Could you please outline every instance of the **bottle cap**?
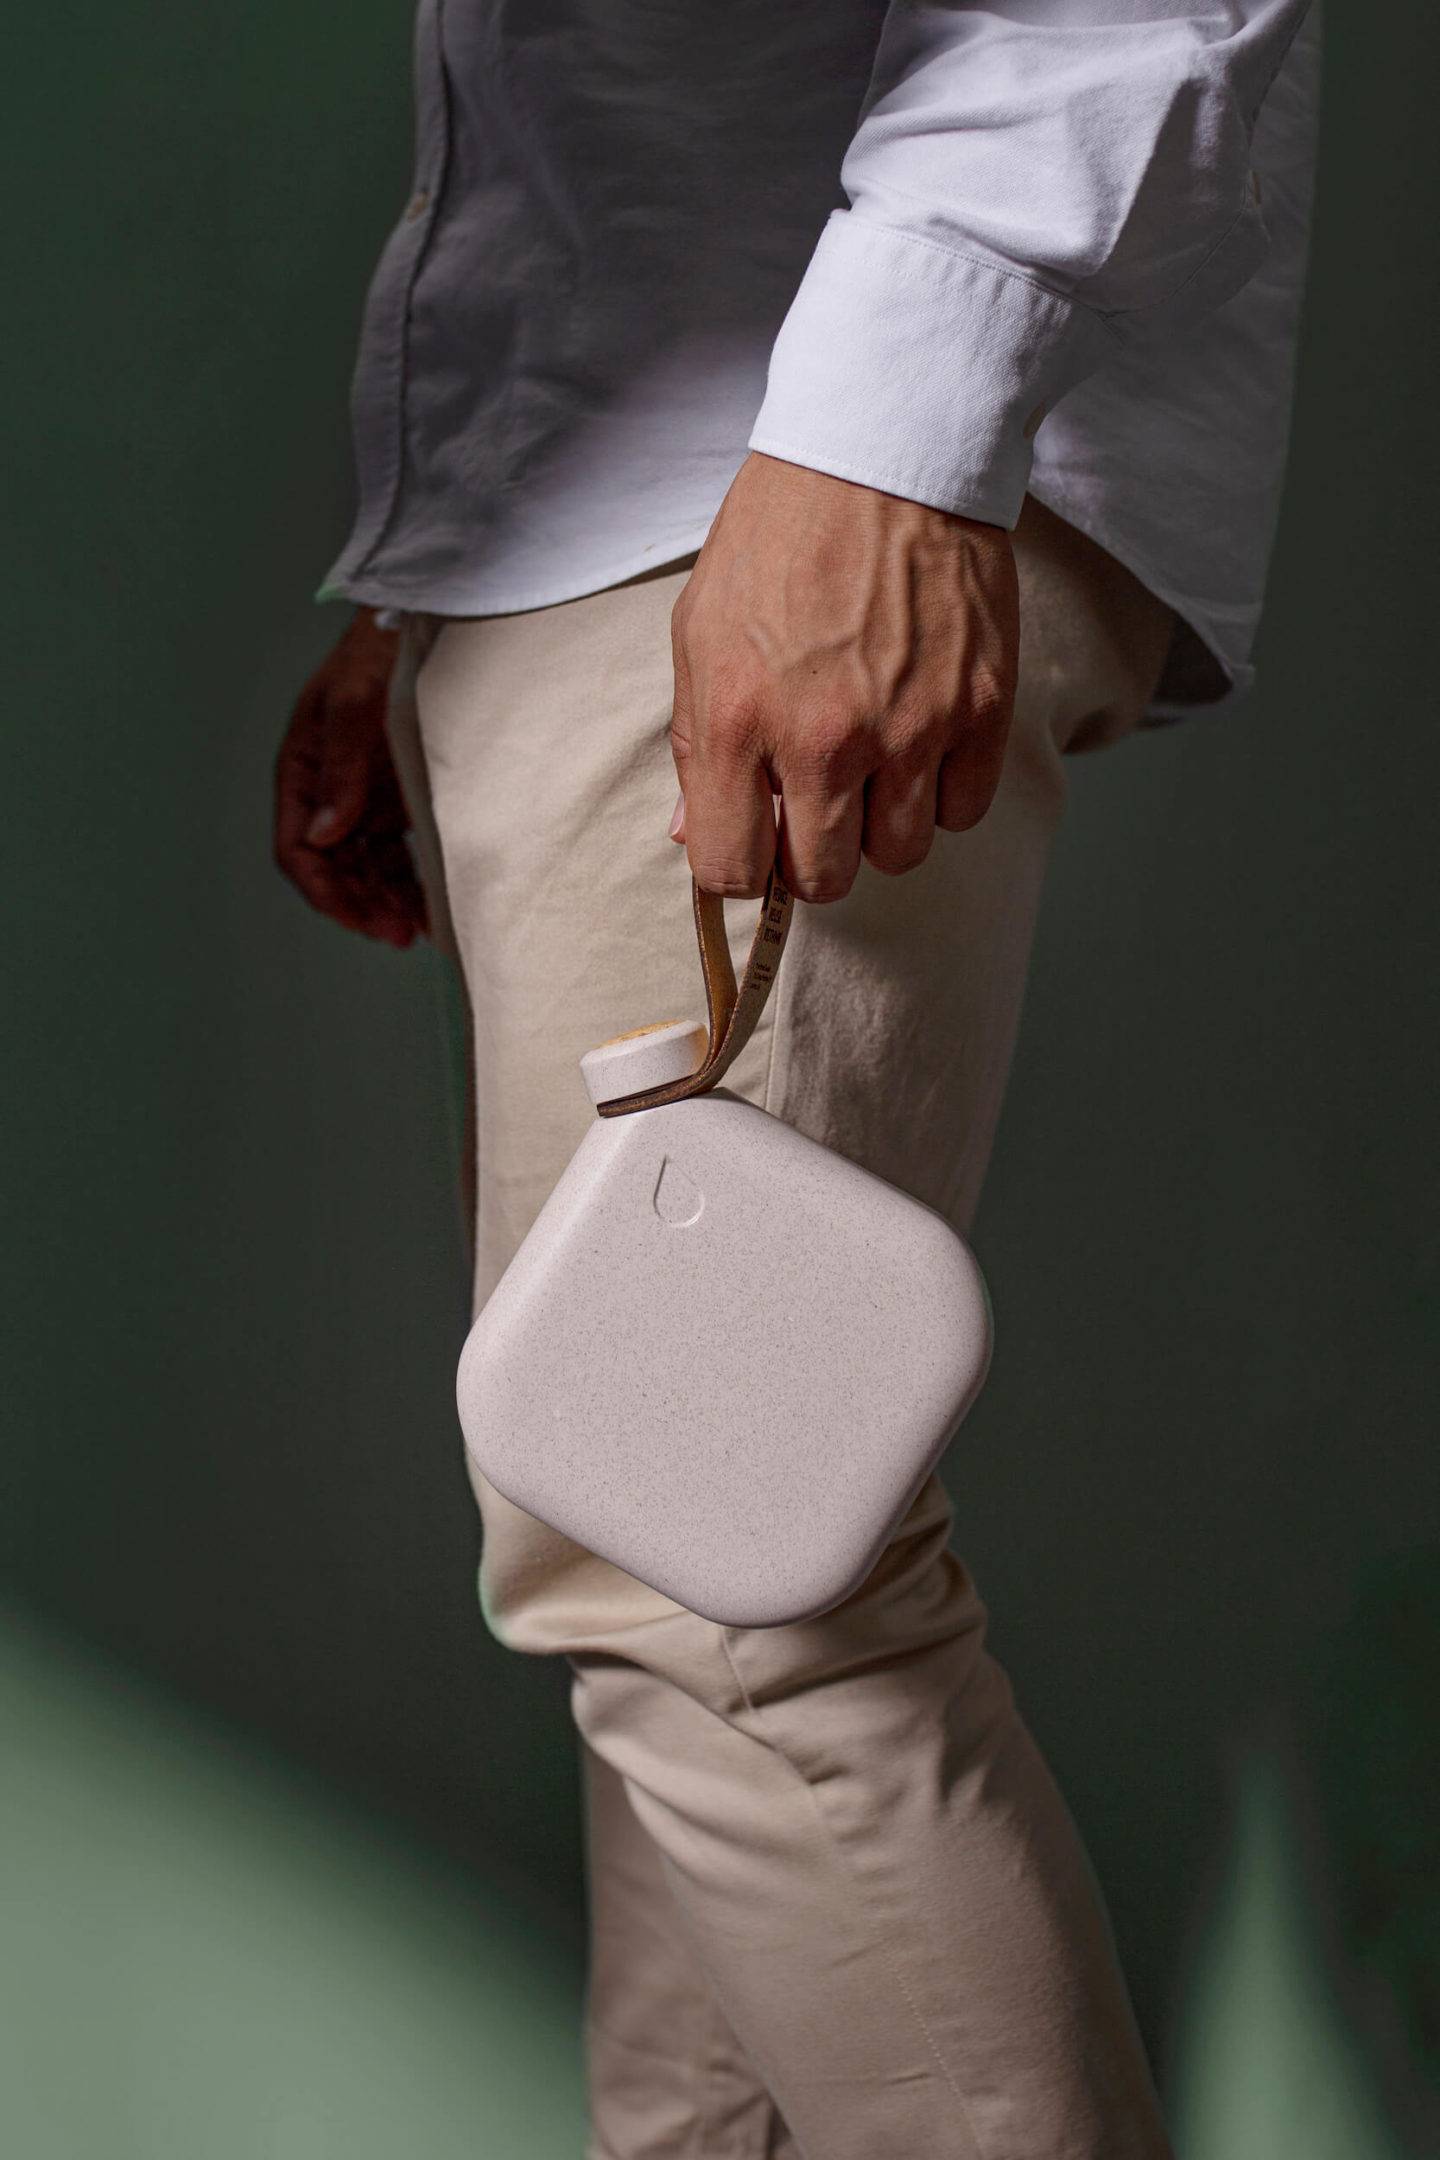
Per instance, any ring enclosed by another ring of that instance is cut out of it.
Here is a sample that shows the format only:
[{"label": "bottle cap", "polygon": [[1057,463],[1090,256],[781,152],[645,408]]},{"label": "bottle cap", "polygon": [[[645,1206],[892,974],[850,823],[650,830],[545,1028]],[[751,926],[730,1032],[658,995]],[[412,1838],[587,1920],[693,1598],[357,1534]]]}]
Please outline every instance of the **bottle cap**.
[{"label": "bottle cap", "polygon": [[685,1078],[699,1069],[708,1048],[708,1031],[703,1024],[679,1019],[638,1029],[613,1039],[586,1053],[580,1060],[582,1075],[592,1103],[597,1105]]}]

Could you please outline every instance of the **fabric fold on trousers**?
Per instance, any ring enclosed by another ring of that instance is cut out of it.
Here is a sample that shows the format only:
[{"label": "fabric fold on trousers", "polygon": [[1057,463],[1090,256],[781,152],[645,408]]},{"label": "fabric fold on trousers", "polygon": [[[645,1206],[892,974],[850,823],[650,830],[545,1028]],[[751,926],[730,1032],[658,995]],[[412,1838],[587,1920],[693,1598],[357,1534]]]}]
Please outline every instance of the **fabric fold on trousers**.
[{"label": "fabric fold on trousers", "polygon": [[[1167,2160],[1169,2148],[1102,1900],[1079,1836],[985,1640],[987,1613],[972,1575],[949,1546],[951,1502],[932,1475],[866,1582],[829,1615],[775,1629],[729,1629],[699,1618],[516,1508],[471,1471],[483,1519],[482,1594],[489,1625],[511,1648],[567,1657],[586,1767],[592,1951],[587,2040],[595,2160]],[[450,926],[473,1017],[476,1303],[483,1302],[581,1137],[591,1113],[576,1071],[583,1050],[630,1027],[700,1011],[684,858],[670,841],[670,614],[685,568],[525,615],[411,624],[390,726],[442,942]],[[863,870],[844,902],[799,910],[775,996],[727,1084],[969,1227],[1000,1112],[1049,845],[1064,806],[1064,749],[1119,739],[1138,724],[1170,638],[1170,614],[1101,550],[1031,502],[1016,535],[1022,606],[1022,685],[996,804],[971,834],[939,834],[927,862],[901,879]],[[749,940],[754,904],[726,904],[734,944]]]}]

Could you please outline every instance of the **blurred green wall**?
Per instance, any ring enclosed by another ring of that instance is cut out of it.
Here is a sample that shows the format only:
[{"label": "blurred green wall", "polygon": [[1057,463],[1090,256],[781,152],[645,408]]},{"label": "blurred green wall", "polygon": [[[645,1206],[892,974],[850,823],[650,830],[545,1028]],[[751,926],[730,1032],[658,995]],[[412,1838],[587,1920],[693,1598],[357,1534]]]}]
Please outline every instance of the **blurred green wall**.
[{"label": "blurred green wall", "polygon": [[[580,1929],[575,1789],[561,1672],[504,1654],[483,1632],[473,1596],[477,1535],[450,1408],[464,1300],[434,975],[427,958],[370,950],[304,913],[268,866],[267,771],[290,696],[337,624],[309,601],[347,520],[346,381],[363,282],[408,178],[408,7],[113,10],[90,4],[17,25],[7,222],[8,873],[15,886],[3,1135],[11,1190],[0,1568],[9,1597],[111,1662],[320,1776],[339,1803],[381,1813],[532,1910],[572,1958]],[[1012,1098],[978,1235],[1001,1322],[998,1366],[950,1464],[962,1542],[995,1611],[995,1638],[1089,1838],[1153,2046],[1174,2059],[1191,1952],[1227,1830],[1226,1752],[1267,1704],[1292,1696],[1366,1565],[1440,1539],[1427,1365],[1434,1246],[1421,1176],[1433,1123],[1434,1026],[1426,924],[1434,796],[1435,325],[1434,18],[1413,0],[1380,30],[1333,11],[1319,233],[1289,493],[1255,698],[1242,714],[1168,731],[1076,769]]]},{"label": "blurred green wall", "polygon": [[332,11],[271,1],[240,12],[80,10],[60,29],[32,20],[24,191],[45,187],[11,279],[11,520],[10,801],[24,805],[7,853],[22,912],[4,1133],[26,1237],[13,1243],[2,1567],[15,1592],[191,1698],[213,1705],[468,1852],[513,1865],[569,1908],[578,1858],[561,1679],[491,1653],[475,1615],[476,1522],[452,1429],[453,1354],[465,1304],[434,981],[427,964],[352,942],[308,914],[269,867],[269,761],[289,699],[340,619],[309,599],[348,512],[350,474],[345,399],[356,313],[373,254],[407,182],[409,26],[405,0]]},{"label": "blurred green wall", "polygon": [[0,1792],[0,1893],[6,1955],[0,1965],[0,2148],[14,2160],[579,2160],[584,2134],[578,1975],[523,1904],[356,1818],[312,1782],[244,1747],[193,1708],[183,1719],[146,1689],[7,1618],[0,1630],[0,1721],[7,1752]]}]

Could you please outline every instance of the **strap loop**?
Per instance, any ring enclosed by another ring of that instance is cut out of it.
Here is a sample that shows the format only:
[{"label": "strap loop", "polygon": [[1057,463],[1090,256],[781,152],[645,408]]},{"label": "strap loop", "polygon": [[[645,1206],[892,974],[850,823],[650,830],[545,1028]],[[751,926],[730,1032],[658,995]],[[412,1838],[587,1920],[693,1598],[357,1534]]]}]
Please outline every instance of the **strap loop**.
[{"label": "strap loop", "polygon": [[706,1056],[695,1072],[679,1080],[600,1104],[597,1112],[603,1118],[624,1115],[699,1095],[717,1084],[750,1037],[760,1017],[778,969],[793,912],[793,897],[776,867],[772,866],[761,905],[761,912],[738,986],[727,940],[722,896],[702,890],[692,879],[693,912],[706,995],[709,1036]]}]

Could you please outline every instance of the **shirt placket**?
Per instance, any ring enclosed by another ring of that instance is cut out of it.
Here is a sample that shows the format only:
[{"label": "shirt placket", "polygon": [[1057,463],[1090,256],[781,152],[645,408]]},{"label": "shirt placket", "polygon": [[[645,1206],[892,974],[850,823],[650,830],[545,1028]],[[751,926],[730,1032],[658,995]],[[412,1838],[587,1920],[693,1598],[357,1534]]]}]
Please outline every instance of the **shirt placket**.
[{"label": "shirt placket", "polygon": [[360,510],[351,541],[329,584],[363,575],[397,518],[404,486],[408,383],[408,338],[414,286],[439,215],[450,151],[449,101],[444,54],[444,0],[422,0],[416,18],[414,69],[416,150],[410,197],[384,248],[367,296],[360,360],[351,392]]}]

